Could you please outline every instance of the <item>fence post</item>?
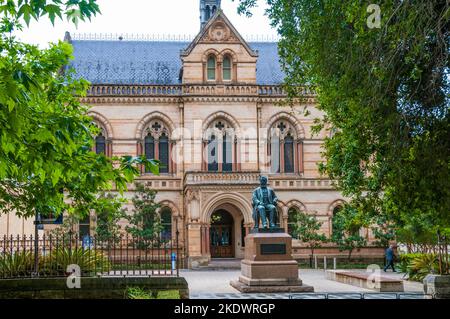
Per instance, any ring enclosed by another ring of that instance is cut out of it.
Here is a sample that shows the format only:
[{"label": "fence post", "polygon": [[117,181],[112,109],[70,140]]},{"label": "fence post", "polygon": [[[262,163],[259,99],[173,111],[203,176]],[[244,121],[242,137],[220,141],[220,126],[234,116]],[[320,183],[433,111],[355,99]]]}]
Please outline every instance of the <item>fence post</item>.
[{"label": "fence post", "polygon": [[314,256],[314,266],[316,270],[318,267],[317,256]]},{"label": "fence post", "polygon": [[327,258],[328,257],[324,256],[324,271],[328,270],[327,269]]},{"label": "fence post", "polygon": [[337,267],[337,261],[335,256],[333,259],[333,267],[335,271]]}]

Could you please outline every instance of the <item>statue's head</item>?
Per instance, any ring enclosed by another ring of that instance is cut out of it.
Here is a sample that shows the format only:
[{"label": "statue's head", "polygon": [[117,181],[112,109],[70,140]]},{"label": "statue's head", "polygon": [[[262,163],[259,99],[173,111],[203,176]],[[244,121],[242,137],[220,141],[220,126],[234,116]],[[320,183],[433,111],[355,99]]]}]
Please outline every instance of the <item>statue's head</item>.
[{"label": "statue's head", "polygon": [[260,184],[262,187],[266,187],[268,182],[268,178],[265,176],[260,176]]}]

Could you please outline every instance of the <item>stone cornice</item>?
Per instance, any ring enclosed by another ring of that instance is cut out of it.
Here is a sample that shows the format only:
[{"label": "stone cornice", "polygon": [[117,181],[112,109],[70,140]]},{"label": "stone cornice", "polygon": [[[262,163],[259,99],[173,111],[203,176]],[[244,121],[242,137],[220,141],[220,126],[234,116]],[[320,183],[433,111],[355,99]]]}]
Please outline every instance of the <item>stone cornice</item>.
[{"label": "stone cornice", "polygon": [[[174,104],[187,103],[191,102],[198,103],[257,103],[258,105],[268,103],[280,103],[286,100],[286,94],[281,86],[250,85],[224,84],[184,84],[180,85],[94,85],[87,91],[87,96],[80,99],[82,103],[93,104],[159,104],[163,103]],[[303,97],[298,99],[295,103],[316,103],[315,93],[304,87]]]}]

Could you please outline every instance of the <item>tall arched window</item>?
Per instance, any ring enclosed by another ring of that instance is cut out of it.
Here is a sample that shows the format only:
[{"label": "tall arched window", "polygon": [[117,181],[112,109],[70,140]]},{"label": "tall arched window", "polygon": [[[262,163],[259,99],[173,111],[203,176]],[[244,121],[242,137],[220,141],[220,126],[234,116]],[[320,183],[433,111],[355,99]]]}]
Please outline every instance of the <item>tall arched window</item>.
[{"label": "tall arched window", "polygon": [[217,120],[211,124],[210,128],[207,129],[206,136],[207,146],[206,167],[208,171],[215,172],[219,171],[224,172],[229,172],[233,171],[233,165],[236,149],[235,131],[225,120]]},{"label": "tall arched window", "polygon": [[206,6],[206,20],[209,20],[211,16],[211,11],[210,6]]},{"label": "tall arched window", "polygon": [[211,55],[208,57],[207,64],[207,79],[210,80],[215,80],[216,78],[216,60],[215,56]]},{"label": "tall arched window", "polygon": [[172,236],[172,213],[169,207],[163,207],[160,214],[162,230],[162,235],[161,233],[162,240],[167,241],[171,240]]},{"label": "tall arched window", "polygon": [[[335,208],[334,206],[333,213],[333,219],[343,208],[343,207],[339,205],[338,204]],[[332,222],[332,233],[335,233],[335,223]]]},{"label": "tall arched window", "polygon": [[223,67],[223,80],[228,81],[232,79],[232,66],[231,59],[229,56],[225,56],[223,60],[222,69]]},{"label": "tall arched window", "polygon": [[208,142],[208,156],[207,160],[208,166],[208,171],[212,171],[213,172],[218,171],[218,143],[215,135],[211,135],[211,136]]},{"label": "tall arched window", "polygon": [[297,208],[293,207],[290,207],[288,211],[288,215],[287,230],[289,235],[293,236],[294,227],[297,221],[296,220],[296,215],[297,215],[299,211]]},{"label": "tall arched window", "polygon": [[284,142],[284,167],[285,165],[284,171],[287,173],[293,173],[294,171],[294,141],[293,137],[289,134],[285,137]]},{"label": "tall arched window", "polygon": [[295,137],[297,136],[295,128],[287,121],[281,120],[273,125],[269,132],[270,140],[268,148],[268,154],[270,158],[270,169],[271,173],[295,173],[300,171],[300,161],[302,149],[301,142]]},{"label": "tall arched window", "polygon": [[103,133],[100,133],[95,139],[95,150],[96,154],[102,154],[106,155],[106,139],[103,135]]},{"label": "tall arched window", "polygon": [[[144,153],[147,159],[155,159],[160,161],[160,173],[170,173],[171,171],[170,167],[171,161],[171,154],[169,136],[169,131],[165,124],[159,120],[151,121],[149,125],[145,131],[146,135],[144,139]],[[147,170],[146,173],[150,173]]]}]

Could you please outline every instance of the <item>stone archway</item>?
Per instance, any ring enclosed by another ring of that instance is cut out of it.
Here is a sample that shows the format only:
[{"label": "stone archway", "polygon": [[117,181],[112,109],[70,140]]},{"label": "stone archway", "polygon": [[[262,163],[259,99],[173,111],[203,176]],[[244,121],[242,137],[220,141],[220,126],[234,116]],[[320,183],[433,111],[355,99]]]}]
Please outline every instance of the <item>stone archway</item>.
[{"label": "stone archway", "polygon": [[[251,207],[249,201],[240,194],[226,193],[214,197],[210,202],[205,205],[204,213],[202,217],[202,223],[207,226],[206,234],[207,246],[211,258],[244,258],[244,236],[248,233],[253,222],[251,214]],[[218,213],[225,218],[223,223],[219,223],[215,222],[214,217]],[[229,246],[227,247],[213,247],[214,245],[219,246]]]}]

